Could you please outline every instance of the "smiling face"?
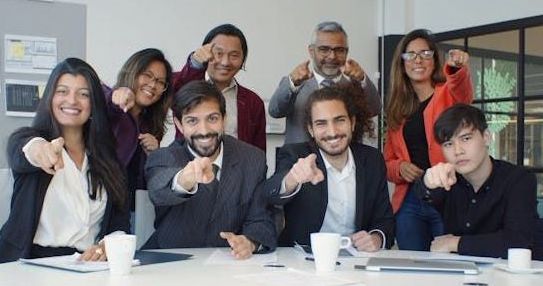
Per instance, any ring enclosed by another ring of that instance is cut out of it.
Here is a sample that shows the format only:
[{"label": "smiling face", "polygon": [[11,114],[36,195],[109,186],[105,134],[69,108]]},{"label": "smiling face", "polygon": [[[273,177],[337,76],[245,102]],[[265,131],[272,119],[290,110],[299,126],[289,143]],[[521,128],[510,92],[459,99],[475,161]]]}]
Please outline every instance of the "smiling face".
[{"label": "smiling face", "polygon": [[354,118],[349,117],[345,104],[339,100],[325,100],[314,102],[311,111],[311,123],[308,127],[309,133],[314,139],[319,148],[325,153],[327,157],[345,156],[348,147],[351,142],[355,124]]},{"label": "smiling face", "polygon": [[[403,61],[405,73],[411,81],[413,83],[423,83],[427,82],[431,83],[432,79],[432,75],[435,68],[434,58],[424,59],[420,56],[416,56],[414,60],[405,60]],[[409,52],[420,53],[426,50],[430,50],[428,43],[423,38],[418,38],[408,43],[405,52]]]},{"label": "smiling face", "polygon": [[88,120],[91,114],[90,90],[86,80],[82,75],[63,74],[59,79],[55,88],[51,104],[52,111],[54,117],[61,127],[62,131],[68,128],[81,128]]},{"label": "smiling face", "polygon": [[205,100],[187,112],[182,115],[181,122],[176,118],[173,119],[177,127],[181,131],[188,142],[189,146],[199,155],[203,157],[209,157],[212,161],[217,157],[222,140],[222,136],[224,132],[224,117],[222,116],[218,102],[214,100]]},{"label": "smiling face", "polygon": [[243,64],[244,55],[239,37],[220,34],[212,38],[211,42],[213,45],[212,52],[214,57],[208,62],[207,72],[215,84],[221,89],[229,85],[234,77],[241,68]]},{"label": "smiling face", "polygon": [[141,108],[150,106],[159,100],[167,86],[166,73],[166,69],[163,63],[159,61],[152,61],[142,73],[138,75],[135,90],[136,90],[135,97],[136,105]]},{"label": "smiling face", "polygon": [[309,46],[308,51],[314,67],[315,71],[326,78],[336,77],[341,73],[341,69],[345,64],[347,57],[348,46],[345,34],[338,32],[318,32],[316,36],[315,43]]}]

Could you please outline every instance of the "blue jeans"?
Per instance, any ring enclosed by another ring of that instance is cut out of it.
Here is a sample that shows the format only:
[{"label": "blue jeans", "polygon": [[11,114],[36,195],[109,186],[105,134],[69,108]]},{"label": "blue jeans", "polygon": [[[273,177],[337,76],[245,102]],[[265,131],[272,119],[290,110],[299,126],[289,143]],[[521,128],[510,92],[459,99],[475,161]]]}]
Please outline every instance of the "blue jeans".
[{"label": "blue jeans", "polygon": [[399,210],[395,216],[396,222],[396,237],[399,249],[404,250],[408,250],[429,251],[431,243],[434,237],[444,234],[444,226],[441,216],[433,206],[417,197],[414,192],[409,190]]}]

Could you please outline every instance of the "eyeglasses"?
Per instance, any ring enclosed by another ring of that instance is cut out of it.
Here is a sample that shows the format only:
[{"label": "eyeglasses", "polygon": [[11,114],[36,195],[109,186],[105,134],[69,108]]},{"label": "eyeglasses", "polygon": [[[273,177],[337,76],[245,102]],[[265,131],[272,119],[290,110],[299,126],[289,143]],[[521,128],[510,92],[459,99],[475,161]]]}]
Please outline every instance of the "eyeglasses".
[{"label": "eyeglasses", "polygon": [[406,61],[412,61],[416,60],[417,56],[421,56],[419,57],[423,60],[428,60],[433,58],[434,52],[433,50],[423,50],[419,52],[406,52],[401,54],[402,59]]},{"label": "eyeglasses", "polygon": [[318,53],[322,56],[328,56],[333,51],[336,56],[344,56],[346,55],[348,51],[348,47],[338,47],[322,46],[318,46],[316,47],[317,53]]},{"label": "eyeglasses", "polygon": [[166,90],[168,86],[168,84],[165,80],[155,77],[152,72],[148,71],[144,71],[146,72],[141,73],[142,78],[146,81],[145,82],[149,84],[150,83],[154,82],[154,83],[159,91],[160,90],[162,92]]}]

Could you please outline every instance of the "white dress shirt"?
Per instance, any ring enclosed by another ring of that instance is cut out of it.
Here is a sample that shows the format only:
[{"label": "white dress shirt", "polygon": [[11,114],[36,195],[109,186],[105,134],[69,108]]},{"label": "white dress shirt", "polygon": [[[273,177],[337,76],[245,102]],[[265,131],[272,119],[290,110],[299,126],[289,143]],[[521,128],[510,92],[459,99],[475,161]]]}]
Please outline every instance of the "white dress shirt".
[{"label": "white dress shirt", "polygon": [[327,174],[327,179],[328,201],[324,219],[320,232],[326,232],[339,233],[343,235],[350,235],[355,232],[356,196],[356,168],[350,147],[348,150],[348,158],[346,164],[342,170],[338,170],[329,163],[321,150],[319,150],[323,159]]},{"label": "white dress shirt", "polygon": [[[350,235],[356,232],[355,220],[356,212],[356,167],[351,149],[348,147],[348,157],[347,162],[342,170],[338,170],[329,163],[326,159],[325,154],[319,149],[320,154],[323,159],[326,168],[328,200],[323,223],[319,232],[326,232],[339,233],[342,235]],[[300,190],[302,185],[298,184],[295,190],[291,194],[286,194],[286,181],[283,177],[279,194],[282,199],[288,198],[297,194]],[[386,242],[386,237],[383,231],[376,229],[368,231],[368,234],[379,233],[382,239],[382,243],[381,248],[384,249]]]},{"label": "white dress shirt", "polygon": [[[221,92],[225,99],[226,111],[227,118],[226,119],[225,133],[234,137],[238,139],[238,119],[237,100],[238,86],[236,80],[233,78],[229,85],[221,91]],[[206,71],[205,76],[206,81],[212,81],[207,72]]]},{"label": "white dress shirt", "polygon": [[[88,168],[88,159],[86,154],[80,171],[65,149],[61,149],[64,168],[57,170],[49,185],[45,196],[37,229],[33,240],[34,244],[46,247],[72,247],[82,251],[97,243],[96,239],[100,231],[107,201],[107,192],[102,189],[101,195],[92,200],[89,196],[88,188],[90,187],[87,176]],[[46,139],[40,138],[34,138],[24,146],[23,150],[28,160],[27,150],[32,143]],[[35,162],[28,161],[35,166]]]}]

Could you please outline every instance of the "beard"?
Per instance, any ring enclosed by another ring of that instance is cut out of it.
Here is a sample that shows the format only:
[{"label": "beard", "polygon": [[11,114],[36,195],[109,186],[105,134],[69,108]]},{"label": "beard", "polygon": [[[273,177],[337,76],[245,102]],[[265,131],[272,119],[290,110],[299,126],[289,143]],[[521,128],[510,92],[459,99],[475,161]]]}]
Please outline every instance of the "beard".
[{"label": "beard", "polygon": [[[315,142],[319,148],[321,150],[326,154],[332,157],[334,156],[338,156],[344,154],[349,146],[351,139],[350,141],[346,134],[337,134],[339,135],[332,136],[322,137],[324,138],[315,139]],[[343,145],[331,146],[326,142],[328,141],[338,139],[343,139],[341,138],[346,138],[348,139],[345,144]]]},{"label": "beard", "polygon": [[[218,150],[222,142],[222,133],[209,133],[207,134],[196,134],[191,136],[188,142],[191,149],[201,157],[210,157],[214,155]],[[208,139],[208,138],[213,140],[213,144],[207,145],[198,144],[196,140],[203,139]]]},{"label": "beard", "polygon": [[327,62],[326,60],[321,60],[316,68],[316,69],[320,74],[327,78],[334,77],[338,76],[341,72],[341,68],[342,66],[340,62],[336,60]]}]

